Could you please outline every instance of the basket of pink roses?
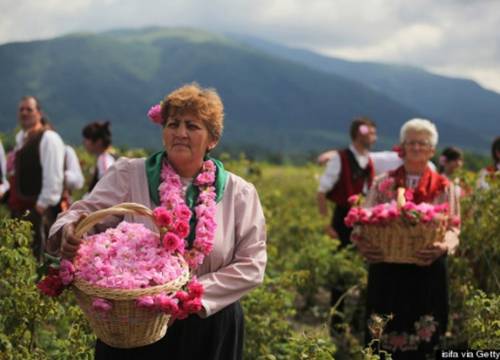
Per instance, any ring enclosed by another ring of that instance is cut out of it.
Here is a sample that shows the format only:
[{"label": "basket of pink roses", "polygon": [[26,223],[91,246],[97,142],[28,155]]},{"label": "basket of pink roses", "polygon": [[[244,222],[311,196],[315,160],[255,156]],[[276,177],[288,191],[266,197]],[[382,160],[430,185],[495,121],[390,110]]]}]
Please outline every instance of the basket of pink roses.
[{"label": "basket of pink roses", "polygon": [[[133,203],[124,203],[92,213],[76,225],[75,235],[83,240],[73,262],[62,260],[59,269],[51,273],[37,285],[47,295],[58,296],[65,287],[71,286],[79,304],[97,337],[108,345],[119,348],[129,348],[147,345],[157,341],[165,335],[170,317],[185,318],[188,314],[200,311],[203,288],[190,273],[189,267],[184,258],[185,253],[183,237],[189,228],[181,230],[185,233],[180,235],[173,226],[182,222],[189,224],[190,212],[178,212],[173,217],[162,206],[153,211],[144,206]],[[142,224],[122,221],[116,228],[110,228],[99,234],[84,236],[90,229],[108,216],[127,214],[143,215],[152,218],[159,229],[159,234],[148,229]],[[164,220],[170,215],[168,225]]]},{"label": "basket of pink roses", "polygon": [[383,255],[383,262],[400,263],[424,264],[416,255],[416,252],[436,242],[442,242],[449,222],[449,209],[447,203],[435,205],[423,202],[416,204],[411,201],[406,201],[403,188],[398,188],[397,201],[380,204],[370,208],[364,208],[360,206],[353,206],[346,217],[345,222],[347,226],[354,227],[354,234],[381,250]]},{"label": "basket of pink roses", "polygon": [[[185,201],[180,177],[168,163],[163,164],[161,175],[163,180],[158,189],[160,206],[152,210],[136,203],[125,203],[93,212],[76,225],[75,236],[83,239],[73,262],[62,260],[59,266],[49,268],[48,275],[37,285],[42,292],[50,296],[58,296],[65,287],[73,287],[78,302],[99,339],[111,346],[119,348],[129,348],[147,345],[157,341],[165,335],[170,317],[181,319],[202,310],[201,299],[205,288],[191,274],[213,250],[216,226],[215,217],[216,209],[215,166],[211,160],[206,160],[193,183],[199,188],[199,195],[190,208]],[[122,222],[116,227],[94,235],[85,235],[89,230],[109,216],[128,214],[144,216],[151,218],[159,231],[155,233],[139,223]]]}]

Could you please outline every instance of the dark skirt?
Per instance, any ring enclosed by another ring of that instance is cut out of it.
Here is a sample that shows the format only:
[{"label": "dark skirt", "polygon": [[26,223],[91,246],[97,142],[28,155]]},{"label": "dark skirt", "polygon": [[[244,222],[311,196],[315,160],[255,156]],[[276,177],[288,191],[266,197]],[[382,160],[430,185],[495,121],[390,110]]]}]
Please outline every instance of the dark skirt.
[{"label": "dark skirt", "polygon": [[129,349],[118,349],[109,346],[99,340],[96,341],[95,360],[153,360],[157,359],[170,360],[188,360],[192,359],[221,360],[237,360],[242,359],[242,355],[244,335],[244,320],[242,307],[239,302],[236,302],[209,317],[203,319],[196,315],[191,315],[187,319],[175,321],[173,325],[169,328],[166,335],[159,341],[150,345]]},{"label": "dark skirt", "polygon": [[[429,266],[420,266],[409,264],[398,264],[382,263],[370,265],[367,292],[367,304],[366,313],[368,326],[371,314],[387,315],[392,313],[393,317],[388,323],[382,337],[382,348],[391,352],[394,359],[424,359],[428,356],[432,356],[439,343],[440,338],[446,331],[448,320],[448,288],[446,258],[444,255]],[[371,341],[370,332],[367,325],[367,342]]]}]

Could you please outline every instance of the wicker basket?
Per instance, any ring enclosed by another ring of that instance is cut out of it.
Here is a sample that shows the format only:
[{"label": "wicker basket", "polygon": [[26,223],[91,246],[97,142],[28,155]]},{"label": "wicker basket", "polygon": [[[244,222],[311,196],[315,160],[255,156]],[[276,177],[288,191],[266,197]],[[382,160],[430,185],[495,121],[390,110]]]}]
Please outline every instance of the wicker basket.
[{"label": "wicker basket", "polygon": [[[436,242],[443,242],[448,220],[448,216],[443,216],[438,222],[412,224],[400,218],[396,219],[389,225],[364,225],[356,226],[361,237],[371,244],[371,245],[380,249],[383,255],[383,262],[392,263],[407,263],[421,265],[425,264],[415,256],[416,252]],[[400,188],[398,190],[397,203],[399,208],[405,206],[404,189]]]},{"label": "wicker basket", "polygon": [[373,246],[381,249],[383,256],[383,262],[394,263],[406,263],[423,265],[420,259],[415,256],[416,252],[435,242],[440,242],[444,241],[444,235],[446,230],[445,221],[440,222],[436,224],[418,224],[414,225],[405,223],[400,218],[389,225],[366,225],[360,226],[360,235]]},{"label": "wicker basket", "polygon": [[[184,271],[180,277],[166,284],[142,289],[114,289],[99,287],[81,279],[76,279],[73,283],[73,289],[77,300],[97,337],[107,345],[118,348],[130,348],[148,345],[159,340],[166,334],[167,326],[170,316],[160,312],[137,307],[135,301],[138,297],[163,293],[173,293],[180,289],[189,279],[190,274],[187,264],[182,261]],[[107,209],[97,211],[91,214],[80,222],[75,229],[76,238],[81,238],[88,230],[107,216],[114,215],[137,214],[152,217],[152,211],[144,206],[133,203],[123,203]],[[104,313],[93,310],[92,303],[95,298],[103,298],[112,302],[112,309]]]}]

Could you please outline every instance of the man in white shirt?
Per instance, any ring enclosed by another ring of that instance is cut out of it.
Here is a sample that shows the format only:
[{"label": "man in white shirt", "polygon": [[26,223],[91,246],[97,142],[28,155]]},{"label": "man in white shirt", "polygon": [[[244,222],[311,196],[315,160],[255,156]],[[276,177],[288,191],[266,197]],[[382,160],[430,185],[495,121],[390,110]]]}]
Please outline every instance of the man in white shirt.
[{"label": "man in white shirt", "polygon": [[[345,225],[344,219],[350,208],[349,197],[367,192],[374,177],[373,164],[368,151],[377,139],[376,126],[372,120],[365,117],[361,117],[353,120],[350,131],[351,143],[349,147],[333,153],[326,166],[325,172],[320,179],[317,194],[317,202],[320,215],[327,221],[328,212],[327,207],[327,200],[334,202],[335,207],[332,219],[326,226],[327,233],[333,238],[339,239],[343,248],[350,243],[350,236],[352,229]],[[331,290],[331,304],[335,305],[348,286],[341,280]],[[331,321],[332,326],[331,330],[335,330],[335,324],[342,320],[333,315]],[[339,307],[342,312],[342,302]]]},{"label": "man in white shirt", "polygon": [[20,101],[18,109],[18,118],[22,131],[15,150],[14,173],[10,181],[11,189],[8,203],[13,217],[19,218],[29,211],[25,219],[33,222],[34,234],[32,247],[35,257],[40,261],[43,254],[44,244],[48,229],[54,220],[59,210],[59,204],[63,190],[64,172],[64,143],[57,133],[44,126],[42,119],[42,110],[39,102],[34,96],[25,96]]}]

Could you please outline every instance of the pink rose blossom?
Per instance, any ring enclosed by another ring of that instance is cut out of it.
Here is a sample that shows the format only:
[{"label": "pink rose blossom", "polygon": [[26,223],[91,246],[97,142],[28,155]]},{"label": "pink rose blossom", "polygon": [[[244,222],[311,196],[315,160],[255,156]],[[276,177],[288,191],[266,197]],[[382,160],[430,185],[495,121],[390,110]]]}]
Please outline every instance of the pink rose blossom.
[{"label": "pink rose blossom", "polygon": [[151,120],[153,122],[157,124],[163,124],[164,122],[161,112],[161,104],[158,104],[151,107],[148,112],[147,115]]},{"label": "pink rose blossom", "polygon": [[60,264],[59,275],[61,279],[63,285],[68,285],[73,282],[74,279],[75,269],[73,265],[69,260],[63,259]]},{"label": "pink rose blossom", "polygon": [[170,226],[173,220],[173,218],[171,214],[166,208],[162,207],[156,207],[153,211],[153,215],[158,225],[162,227],[166,227]]},{"label": "pink rose blossom", "polygon": [[161,311],[167,314],[173,314],[177,313],[179,309],[178,306],[179,300],[172,297],[168,296],[164,294],[160,294],[155,296],[154,301],[156,308],[157,308]]},{"label": "pink rose blossom", "polygon": [[153,297],[151,296],[149,296],[145,295],[147,296],[142,296],[137,299],[136,302],[138,307],[149,309],[153,308],[155,306],[155,302]]},{"label": "pink rose blossom", "polygon": [[92,303],[92,308],[96,311],[103,312],[107,312],[111,310],[112,308],[113,307],[111,302],[105,299],[100,298],[96,298]]},{"label": "pink rose blossom", "polygon": [[173,233],[166,233],[163,238],[163,245],[164,249],[170,252],[178,251],[183,245],[183,240]]},{"label": "pink rose blossom", "polygon": [[366,125],[364,124],[359,127],[359,133],[362,135],[367,135],[369,132],[369,127]]},{"label": "pink rose blossom", "polygon": [[185,221],[179,221],[174,225],[174,229],[173,230],[180,238],[184,238],[188,236],[190,231],[190,227],[188,223]]},{"label": "pink rose blossom", "polygon": [[187,287],[190,295],[196,297],[202,297],[204,293],[204,289],[203,285],[199,282],[197,281],[196,277],[193,277],[189,283]]}]

